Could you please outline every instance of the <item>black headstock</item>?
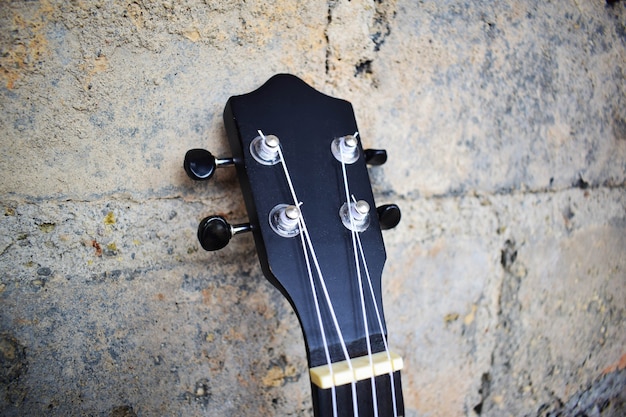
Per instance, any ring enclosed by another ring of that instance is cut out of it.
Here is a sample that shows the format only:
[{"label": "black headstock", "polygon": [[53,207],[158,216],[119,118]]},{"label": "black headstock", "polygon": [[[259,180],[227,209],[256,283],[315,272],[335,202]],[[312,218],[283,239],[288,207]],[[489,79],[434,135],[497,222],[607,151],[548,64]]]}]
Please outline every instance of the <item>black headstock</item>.
[{"label": "black headstock", "polygon": [[235,164],[251,224],[232,226],[219,216],[208,217],[199,225],[198,236],[205,250],[215,250],[225,246],[234,233],[252,230],[262,269],[267,279],[285,295],[298,315],[304,333],[310,367],[342,361],[348,356],[354,358],[386,350],[386,333],[381,294],[381,276],[386,257],[381,230],[395,227],[401,218],[398,206],[388,205],[376,208],[366,164],[378,165],[387,161],[385,150],[363,150],[352,106],[349,102],[323,95],[293,75],[281,74],[273,77],[256,91],[228,99],[224,113],[224,121],[232,152],[232,158],[218,160],[207,151],[193,150],[188,152],[184,166],[190,177],[197,180],[211,177],[217,166]]}]

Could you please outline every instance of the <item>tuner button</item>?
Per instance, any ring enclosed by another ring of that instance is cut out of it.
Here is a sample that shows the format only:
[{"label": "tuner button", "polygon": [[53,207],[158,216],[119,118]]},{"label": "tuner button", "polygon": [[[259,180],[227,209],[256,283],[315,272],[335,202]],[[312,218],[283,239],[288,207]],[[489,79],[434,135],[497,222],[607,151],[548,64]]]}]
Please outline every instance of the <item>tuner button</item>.
[{"label": "tuner button", "polygon": [[198,230],[198,238],[203,248],[208,251],[215,251],[224,248],[230,240],[232,236],[232,232],[230,224],[221,216],[210,216],[203,219],[199,225]]},{"label": "tuner button", "polygon": [[204,149],[192,149],[186,152],[184,160],[184,168],[188,176],[192,179],[197,181],[210,179],[214,175],[216,167],[231,165],[234,163],[232,158],[219,159],[215,157],[208,151]]},{"label": "tuner button", "polygon": [[388,204],[377,207],[377,211],[381,230],[388,230],[396,227],[399,223],[401,219],[401,212],[399,208],[396,204]]},{"label": "tuner button", "polygon": [[199,225],[198,230],[198,238],[203,248],[208,251],[215,251],[224,248],[229,242],[233,235],[251,231],[251,227],[250,224],[240,224],[232,226],[221,216],[210,216],[203,219]]},{"label": "tuner button", "polygon": [[184,160],[184,168],[188,176],[192,179],[197,181],[210,179],[213,175],[217,166],[215,157],[208,151],[204,149],[192,149],[186,152]]},{"label": "tuner button", "polygon": [[386,150],[382,149],[367,149],[363,152],[365,153],[365,160],[367,164],[376,166],[384,164],[387,160],[387,154]]}]

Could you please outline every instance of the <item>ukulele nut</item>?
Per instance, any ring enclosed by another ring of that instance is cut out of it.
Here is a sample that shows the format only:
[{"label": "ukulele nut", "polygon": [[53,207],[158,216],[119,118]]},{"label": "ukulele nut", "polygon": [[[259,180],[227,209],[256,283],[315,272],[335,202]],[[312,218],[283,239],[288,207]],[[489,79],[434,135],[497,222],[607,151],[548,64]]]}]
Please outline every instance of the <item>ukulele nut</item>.
[{"label": "ukulele nut", "polygon": [[370,212],[370,205],[364,200],[360,200],[356,202],[344,203],[339,212],[341,220],[345,227],[353,231],[360,232],[364,231],[369,227],[370,221],[369,210]]},{"label": "ukulele nut", "polygon": [[280,142],[277,136],[271,135],[263,135],[260,131],[260,135],[250,142],[250,151],[254,159],[261,164],[270,166],[278,163],[280,159],[279,148],[278,149]]},{"label": "ukulele nut", "polygon": [[340,137],[333,140],[331,144],[331,150],[335,158],[340,162],[344,163],[349,164],[353,163],[358,160],[359,156],[359,151],[358,146],[357,134],[353,135],[349,135]]},{"label": "ukulele nut", "polygon": [[283,237],[293,237],[298,235],[300,231],[299,223],[301,214],[300,210],[297,206],[293,205],[279,204],[272,209],[269,216],[270,225],[277,234]]}]

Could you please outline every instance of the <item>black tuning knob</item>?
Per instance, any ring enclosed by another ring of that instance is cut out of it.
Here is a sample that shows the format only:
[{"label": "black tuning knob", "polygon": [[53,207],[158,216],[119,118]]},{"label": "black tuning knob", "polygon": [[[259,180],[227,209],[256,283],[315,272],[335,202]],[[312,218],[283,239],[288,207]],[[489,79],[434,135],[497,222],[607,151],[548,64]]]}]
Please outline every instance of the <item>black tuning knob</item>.
[{"label": "black tuning knob", "polygon": [[219,159],[214,156],[208,151],[204,149],[192,149],[186,152],[183,166],[188,176],[192,179],[197,181],[210,179],[214,175],[216,167],[231,165],[234,163],[232,158]]},{"label": "black tuning knob", "polygon": [[382,149],[368,149],[364,150],[365,160],[367,164],[376,166],[384,164],[387,160],[387,154],[386,150]]},{"label": "black tuning knob", "polygon": [[203,249],[210,251],[215,251],[224,248],[229,242],[234,235],[246,232],[251,230],[250,224],[245,224],[231,225],[222,216],[210,216],[203,219],[200,223],[198,229],[198,238]]},{"label": "black tuning knob", "polygon": [[399,208],[396,204],[388,204],[377,207],[377,211],[381,230],[388,230],[396,227],[399,223],[401,219],[401,212]]}]

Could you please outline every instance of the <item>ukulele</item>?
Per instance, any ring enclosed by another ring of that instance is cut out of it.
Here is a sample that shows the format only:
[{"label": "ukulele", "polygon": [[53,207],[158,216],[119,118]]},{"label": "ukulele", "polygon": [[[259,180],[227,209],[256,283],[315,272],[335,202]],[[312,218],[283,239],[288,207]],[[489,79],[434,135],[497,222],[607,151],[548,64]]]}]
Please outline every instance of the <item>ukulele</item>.
[{"label": "ukulele", "polygon": [[375,207],[366,164],[379,165],[387,161],[386,150],[363,150],[352,106],[349,102],[322,94],[293,75],[278,74],[252,93],[231,97],[225,106],[224,121],[232,153],[231,158],[217,158],[205,149],[192,149],[185,154],[184,168],[191,179],[210,180],[218,167],[235,165],[250,223],[231,225],[222,216],[209,216],[200,222],[197,237],[205,251],[222,249],[234,235],[252,231],[263,274],[288,300],[296,313],[303,331],[310,374],[314,415],[318,417],[398,417],[404,415],[400,373],[402,358],[389,350],[381,293],[381,276],[386,256],[381,230],[394,228],[400,220],[400,210],[395,204]]}]

